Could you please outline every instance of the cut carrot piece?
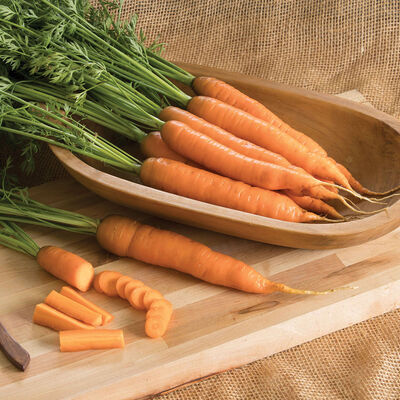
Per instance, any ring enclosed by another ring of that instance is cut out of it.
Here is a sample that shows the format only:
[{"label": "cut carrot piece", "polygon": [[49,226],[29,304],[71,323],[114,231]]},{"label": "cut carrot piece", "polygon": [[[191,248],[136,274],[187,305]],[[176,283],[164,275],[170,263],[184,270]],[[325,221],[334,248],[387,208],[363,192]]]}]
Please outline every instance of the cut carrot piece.
[{"label": "cut carrot piece", "polygon": [[128,299],[130,296],[133,290],[137,288],[138,287],[144,286],[144,283],[141,281],[134,279],[133,279],[125,286],[124,295],[125,299]]},{"label": "cut carrot piece", "polygon": [[103,293],[107,295],[107,296],[114,297],[118,295],[116,288],[116,284],[117,280],[123,275],[121,273],[114,271],[103,271],[100,275],[98,280],[98,284]]},{"label": "cut carrot piece", "polygon": [[54,330],[59,331],[63,330],[88,329],[93,329],[93,326],[83,323],[60,312],[44,303],[41,303],[36,305],[33,316],[33,322],[40,325],[45,326]]},{"label": "cut carrot piece", "polygon": [[61,294],[72,299],[73,300],[102,315],[102,325],[104,325],[110,322],[114,319],[114,316],[105,310],[90,301],[86,299],[78,293],[73,289],[69,287],[64,286],[61,290]]},{"label": "cut carrot piece", "polygon": [[173,309],[171,303],[164,299],[160,299],[152,302],[149,310],[146,315],[145,331],[148,336],[152,338],[156,338],[160,337],[164,335],[166,331],[171,318]]},{"label": "cut carrot piece", "polygon": [[127,299],[133,308],[140,310],[144,310],[145,308],[143,302],[143,298],[146,292],[152,289],[146,286],[141,286],[143,287],[138,287],[133,290],[130,295]]},{"label": "cut carrot piece", "polygon": [[45,299],[45,303],[51,307],[71,317],[88,324],[95,326],[100,326],[102,323],[102,318],[101,314],[91,310],[83,305],[53,290]]},{"label": "cut carrot piece", "polygon": [[120,329],[112,330],[99,329],[91,331],[81,330],[73,330],[59,331],[60,349],[61,352],[68,352],[90,350],[94,350],[118,348],[123,348],[125,345],[123,331]]},{"label": "cut carrot piece", "polygon": [[44,246],[39,251],[36,257],[38,264],[48,272],[62,280],[84,292],[89,289],[94,277],[94,268],[90,263],[77,255],[55,246]]},{"label": "cut carrot piece", "polygon": [[152,289],[145,292],[143,299],[143,304],[145,308],[145,309],[149,309],[153,301],[158,299],[162,299],[163,297],[163,295],[158,291],[154,289]]},{"label": "cut carrot piece", "polygon": [[95,275],[93,282],[93,288],[99,293],[103,293],[103,292],[99,285],[99,279],[102,273],[101,271],[100,273]]},{"label": "cut carrot piece", "polygon": [[125,288],[128,283],[134,279],[128,276],[122,276],[120,277],[119,277],[116,283],[116,290],[118,295],[123,299],[125,299]]}]

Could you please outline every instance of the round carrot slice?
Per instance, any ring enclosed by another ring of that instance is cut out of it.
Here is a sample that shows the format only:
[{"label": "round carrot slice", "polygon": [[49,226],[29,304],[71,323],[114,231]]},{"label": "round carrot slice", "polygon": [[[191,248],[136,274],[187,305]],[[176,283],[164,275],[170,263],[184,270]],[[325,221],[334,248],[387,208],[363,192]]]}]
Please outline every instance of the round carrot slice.
[{"label": "round carrot slice", "polygon": [[116,284],[117,280],[123,275],[121,273],[114,271],[103,271],[99,277],[98,282],[98,284],[103,293],[111,297],[114,297],[118,295],[116,288]]},{"label": "round carrot slice", "polygon": [[145,308],[143,304],[143,298],[146,292],[152,289],[146,286],[142,286],[136,288],[132,291],[130,295],[127,299],[133,308],[140,310],[144,310]]},{"label": "round carrot slice", "polygon": [[103,292],[99,285],[99,279],[101,275],[104,272],[100,272],[100,273],[95,275],[93,282],[93,288],[99,293],[103,293]]},{"label": "round carrot slice", "polygon": [[141,281],[134,279],[131,280],[131,281],[126,284],[124,291],[124,298],[128,300],[133,290],[138,287],[144,286],[144,283]]},{"label": "round carrot slice", "polygon": [[116,290],[118,295],[123,299],[125,299],[125,297],[124,293],[125,287],[132,279],[131,277],[123,275],[124,276],[119,277],[116,283]]},{"label": "round carrot slice", "polygon": [[145,309],[149,309],[153,301],[157,299],[162,299],[163,297],[163,295],[158,291],[154,289],[152,289],[145,292],[143,299],[143,304],[145,308]]}]

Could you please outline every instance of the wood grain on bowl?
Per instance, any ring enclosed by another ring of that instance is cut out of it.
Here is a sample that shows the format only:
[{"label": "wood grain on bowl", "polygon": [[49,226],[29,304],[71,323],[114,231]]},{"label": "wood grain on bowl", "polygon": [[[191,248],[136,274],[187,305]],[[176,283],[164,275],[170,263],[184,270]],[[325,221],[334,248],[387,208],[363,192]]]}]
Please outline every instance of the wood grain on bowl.
[{"label": "wood grain on bowl", "polygon": [[[285,121],[314,139],[327,150],[328,154],[347,167],[362,184],[372,190],[384,191],[398,185],[400,181],[400,122],[388,115],[366,106],[333,96],[316,93],[216,69],[191,65],[182,66],[197,76],[202,75],[214,76],[223,79],[263,103]],[[215,231],[258,241],[290,247],[316,249],[346,247],[367,241],[389,232],[400,225],[400,204],[395,197],[388,201],[388,211],[346,222],[331,224],[302,224],[279,221],[201,202],[153,189],[127,179],[122,179],[105,172],[101,167],[91,167],[67,151],[53,146],[52,150],[75,179],[97,194],[114,202],[168,219]],[[362,208],[369,209],[369,204],[359,203]]]}]

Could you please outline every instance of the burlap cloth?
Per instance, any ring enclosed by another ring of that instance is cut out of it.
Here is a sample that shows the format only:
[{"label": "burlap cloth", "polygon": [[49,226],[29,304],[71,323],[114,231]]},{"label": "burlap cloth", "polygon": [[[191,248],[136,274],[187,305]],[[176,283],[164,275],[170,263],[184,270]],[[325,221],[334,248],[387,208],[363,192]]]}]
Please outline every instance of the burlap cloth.
[{"label": "burlap cloth", "polygon": [[[149,40],[159,37],[168,44],[164,54],[168,59],[218,67],[327,93],[338,93],[356,88],[377,108],[395,116],[400,116],[399,102],[400,78],[400,2],[396,0],[258,0],[125,0],[124,16],[135,11],[140,15],[140,25],[145,31]],[[400,399],[400,311],[395,311],[250,364],[215,376],[208,379],[157,397],[158,400],[231,399]],[[47,153],[40,157],[36,175],[25,181],[31,184],[61,176],[62,170]]]}]

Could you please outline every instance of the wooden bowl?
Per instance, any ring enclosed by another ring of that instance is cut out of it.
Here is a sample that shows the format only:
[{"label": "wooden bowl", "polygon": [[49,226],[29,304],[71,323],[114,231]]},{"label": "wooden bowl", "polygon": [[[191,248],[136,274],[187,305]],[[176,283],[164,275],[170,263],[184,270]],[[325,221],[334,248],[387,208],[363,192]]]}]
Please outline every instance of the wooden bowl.
[{"label": "wooden bowl", "polygon": [[[313,138],[325,148],[332,157],[346,166],[361,183],[372,190],[383,191],[398,185],[400,181],[400,122],[388,115],[366,106],[332,96],[312,92],[220,70],[192,65],[182,65],[196,76],[202,75],[213,76],[224,80],[263,103],[285,121]],[[52,147],[54,153],[74,178],[90,190],[111,201],[171,220],[256,241],[297,248],[322,249],[351,246],[376,238],[391,231],[400,225],[400,204],[397,197],[390,199],[388,211],[346,222],[327,224],[310,224],[285,222],[217,206],[186,198],[151,188],[136,182],[111,175],[104,168],[92,167],[64,149]]]}]

